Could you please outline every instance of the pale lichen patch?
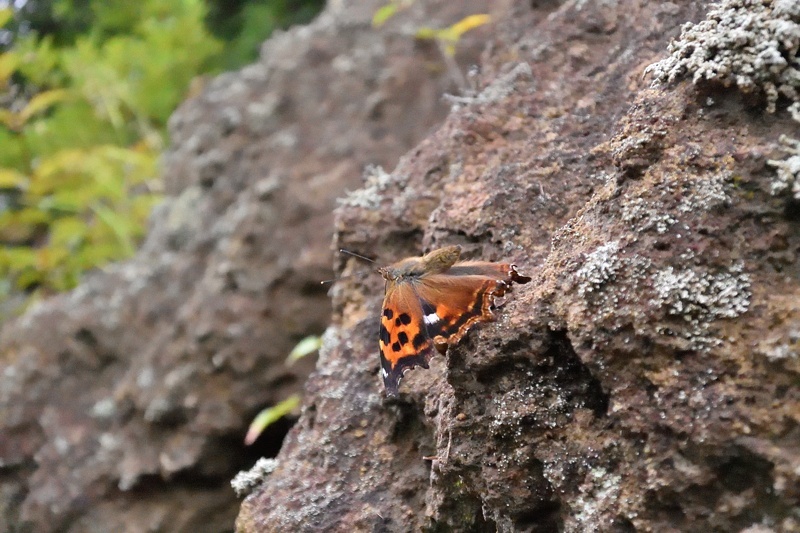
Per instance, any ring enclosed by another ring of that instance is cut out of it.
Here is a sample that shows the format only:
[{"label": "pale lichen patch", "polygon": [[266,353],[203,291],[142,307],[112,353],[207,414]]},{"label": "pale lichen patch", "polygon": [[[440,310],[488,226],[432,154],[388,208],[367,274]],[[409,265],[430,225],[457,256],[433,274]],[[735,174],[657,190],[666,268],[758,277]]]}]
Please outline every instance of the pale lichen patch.
[{"label": "pale lichen patch", "polygon": [[578,293],[583,299],[590,293],[596,292],[606,283],[614,279],[621,264],[618,254],[619,248],[619,241],[612,241],[601,246],[586,256],[586,260],[576,274],[580,281],[578,285]]},{"label": "pale lichen patch", "polygon": [[348,191],[345,197],[337,200],[340,205],[374,210],[378,208],[385,197],[384,192],[393,184],[402,181],[401,179],[388,173],[380,166],[367,165],[364,170],[364,186],[354,191]]},{"label": "pale lichen patch", "polygon": [[790,138],[786,136],[781,136],[780,139],[784,149],[789,155],[786,159],[780,160],[769,160],[768,164],[776,169],[777,173],[776,179],[771,183],[770,188],[771,194],[776,196],[785,194],[789,194],[796,200],[800,200],[800,140]]},{"label": "pale lichen patch", "polygon": [[731,173],[727,171],[722,171],[707,177],[696,177],[683,183],[683,194],[675,207],[671,210],[667,205],[667,198],[676,195],[679,186],[675,183],[666,183],[661,185],[659,196],[654,200],[633,196],[626,198],[622,207],[622,220],[632,224],[639,233],[653,230],[660,235],[667,233],[672,227],[679,222],[678,216],[707,211],[731,201],[726,186],[731,178]]},{"label": "pale lichen patch", "polygon": [[665,211],[657,204],[638,197],[634,197],[627,201],[622,208],[622,220],[626,222],[634,224],[637,231],[642,232],[654,230],[659,234],[665,234],[678,220],[668,212]]},{"label": "pale lichen patch", "polygon": [[690,75],[694,84],[704,80],[719,82],[727,86],[734,84],[745,93],[760,90],[766,95],[768,112],[774,112],[778,97],[783,96],[793,101],[800,101],[800,63],[797,58],[800,41],[800,5],[796,0],[725,0],[714,5],[707,15],[706,19],[698,24],[687,23],[682,29],[681,36],[670,44],[668,57],[647,67],[645,71],[653,73],[655,85]]},{"label": "pale lichen patch", "polygon": [[743,264],[731,265],[726,271],[712,272],[695,268],[677,268],[669,266],[657,272],[653,279],[653,288],[656,294],[651,303],[654,307],[665,310],[667,315],[683,319],[685,326],[676,331],[669,331],[665,328],[661,328],[661,333],[678,335],[687,341],[690,349],[700,349],[720,344],[720,340],[710,334],[710,325],[714,320],[729,318],[735,318],[746,312],[750,306],[751,284],[749,275],[743,271]]},{"label": "pale lichen patch", "polygon": [[642,284],[647,278],[647,273],[651,264],[650,260],[637,254],[626,256],[620,254],[621,246],[619,241],[612,241],[599,247],[587,256],[583,264],[576,273],[578,295],[585,300],[598,316],[610,316],[618,313],[620,309],[630,302],[635,300],[642,289]]},{"label": "pale lichen patch", "polygon": [[231,486],[239,497],[245,496],[262,483],[278,466],[278,461],[273,458],[260,458],[250,470],[246,471],[242,471],[237,474],[231,482]]},{"label": "pale lichen patch", "polygon": [[573,515],[578,527],[597,523],[603,515],[615,507],[620,497],[622,480],[621,476],[600,467],[589,470],[586,481],[580,487],[580,494],[577,498],[575,508],[579,510]]}]

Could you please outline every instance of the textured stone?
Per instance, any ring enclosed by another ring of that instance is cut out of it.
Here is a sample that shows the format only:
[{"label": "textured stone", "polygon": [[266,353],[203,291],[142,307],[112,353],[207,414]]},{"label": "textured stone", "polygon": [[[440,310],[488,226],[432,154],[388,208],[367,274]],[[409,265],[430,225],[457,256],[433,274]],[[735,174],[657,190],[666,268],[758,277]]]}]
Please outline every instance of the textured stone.
[{"label": "textured stone", "polygon": [[[456,88],[436,48],[389,29],[375,30],[369,22],[382,0],[333,3],[313,24],[281,33],[264,45],[261,60],[247,68],[213,79],[175,113],[170,122],[172,144],[165,157],[166,200],[153,214],[148,238],[135,258],[92,274],[73,292],[40,302],[22,317],[2,325],[0,357],[0,531],[125,531],[216,532],[232,530],[239,504],[229,482],[238,471],[252,465],[259,454],[275,454],[288,424],[278,423],[249,451],[242,443],[249,422],[259,410],[299,391],[313,364],[313,357],[286,368],[284,360],[295,343],[306,335],[323,332],[331,317],[327,290],[318,281],[331,278],[333,219],[336,198],[359,186],[364,165],[391,166],[448,112],[441,95]],[[422,3],[401,19],[410,24],[454,22],[475,9],[474,2]],[[459,48],[459,68],[476,61],[483,33],[474,31]]]},{"label": "textured stone", "polygon": [[510,260],[535,280],[511,293],[497,322],[477,327],[446,355],[406,375],[397,400],[386,400],[378,374],[377,329],[383,283],[368,265],[346,256],[336,261],[344,277],[333,287],[334,325],[328,329],[316,372],[309,379],[301,418],[289,434],[272,473],[244,501],[237,523],[239,531],[571,531],[799,531],[800,473],[800,344],[800,236],[796,206],[771,194],[775,173],[766,160],[779,157],[779,137],[797,130],[788,113],[765,114],[763,103],[749,102],[721,86],[698,89],[688,82],[650,89],[642,70],[662,55],[685,22],[702,19],[709,3],[615,2],[517,2],[496,14],[494,32],[471,91],[450,99],[455,105],[444,124],[388,172],[377,176],[338,207],[336,245],[376,258],[383,264],[445,245],[461,244],[467,257]]}]

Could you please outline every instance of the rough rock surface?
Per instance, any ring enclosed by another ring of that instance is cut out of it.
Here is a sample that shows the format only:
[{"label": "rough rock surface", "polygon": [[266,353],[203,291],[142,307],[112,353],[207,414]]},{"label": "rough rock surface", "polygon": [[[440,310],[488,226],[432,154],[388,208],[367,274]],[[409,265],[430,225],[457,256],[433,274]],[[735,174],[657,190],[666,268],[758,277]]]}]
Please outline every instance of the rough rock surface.
[{"label": "rough rock surface", "polygon": [[[218,77],[174,115],[171,123],[172,147],[166,157],[165,180],[169,198],[153,216],[151,233],[137,258],[94,275],[73,292],[36,305],[25,316],[2,325],[0,353],[0,531],[123,531],[218,532],[232,529],[239,504],[229,484],[236,472],[253,464],[259,454],[276,453],[287,425],[261,438],[254,452],[241,445],[247,425],[257,411],[299,390],[314,361],[288,368],[282,363],[293,345],[307,334],[323,332],[330,318],[330,300],[318,280],[331,278],[333,215],[337,197],[358,186],[365,164],[390,167],[448,113],[440,95],[455,88],[454,78],[433,43],[418,43],[396,28],[375,30],[369,21],[383,1],[374,1],[334,2],[315,23],[277,36],[264,46],[261,61],[241,71]],[[477,1],[422,3],[396,20],[411,27],[449,24],[476,10]],[[459,48],[462,69],[474,61],[488,32],[474,31]]]},{"label": "rough rock surface", "polygon": [[479,326],[428,369],[407,373],[399,399],[386,400],[378,374],[377,331],[383,281],[361,262],[343,256],[336,264],[348,276],[333,287],[334,315],[314,374],[307,383],[303,411],[264,481],[244,502],[236,524],[240,531],[533,531],[537,532],[800,531],[800,206],[788,195],[772,195],[776,171],[767,161],[781,157],[780,136],[797,136],[798,126],[780,99],[774,116],[765,112],[766,98],[713,84],[693,86],[689,80],[653,89],[642,71],[663,56],[685,21],[701,22],[710,5],[702,2],[580,1],[517,1],[498,11],[481,65],[478,93],[461,97],[443,126],[405,156],[392,173],[374,175],[336,211],[337,244],[387,263],[445,245],[460,244],[471,257],[514,261],[535,282],[516,288],[496,323]]}]

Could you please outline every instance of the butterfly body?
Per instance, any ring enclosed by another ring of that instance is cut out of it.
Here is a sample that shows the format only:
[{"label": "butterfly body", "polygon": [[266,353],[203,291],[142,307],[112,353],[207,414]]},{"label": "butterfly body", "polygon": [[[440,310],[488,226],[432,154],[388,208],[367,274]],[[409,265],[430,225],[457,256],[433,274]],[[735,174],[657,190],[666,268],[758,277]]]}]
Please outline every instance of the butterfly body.
[{"label": "butterfly body", "polygon": [[531,278],[519,274],[514,265],[479,261],[460,261],[460,246],[450,246],[433,251],[421,257],[408,258],[378,270],[386,281],[386,290],[383,304],[379,337],[382,376],[388,395],[397,395],[400,380],[405,372],[417,366],[428,368],[428,362],[436,350],[444,354],[448,346],[458,343],[470,327],[478,322],[494,320],[494,300],[511,290],[512,283],[528,283]]}]

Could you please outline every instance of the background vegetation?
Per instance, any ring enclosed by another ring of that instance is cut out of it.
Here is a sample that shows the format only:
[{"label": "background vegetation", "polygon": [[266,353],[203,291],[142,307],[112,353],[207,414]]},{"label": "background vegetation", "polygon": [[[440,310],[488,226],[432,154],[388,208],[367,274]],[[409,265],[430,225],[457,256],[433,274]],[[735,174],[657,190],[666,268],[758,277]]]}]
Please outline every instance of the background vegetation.
[{"label": "background vegetation", "polygon": [[166,141],[166,121],[177,105],[199,87],[199,76],[237,67],[256,58],[260,44],[274,29],[308,21],[320,10],[325,0],[137,0],[59,0],[16,2],[17,8],[5,7],[0,0],[0,318],[24,305],[31,295],[74,288],[85,271],[132,254],[143,233],[151,208],[159,199],[159,157]]}]

